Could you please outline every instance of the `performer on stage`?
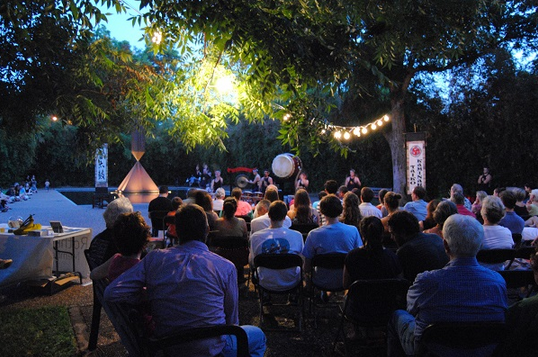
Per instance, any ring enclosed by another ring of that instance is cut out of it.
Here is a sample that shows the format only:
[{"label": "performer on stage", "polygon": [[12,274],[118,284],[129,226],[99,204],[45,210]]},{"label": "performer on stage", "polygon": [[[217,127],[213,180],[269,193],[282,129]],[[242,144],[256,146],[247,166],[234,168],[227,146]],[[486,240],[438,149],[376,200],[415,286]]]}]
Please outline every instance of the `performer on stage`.
[{"label": "performer on stage", "polygon": [[211,182],[211,192],[216,192],[217,189],[223,186],[223,179],[221,176],[221,171],[219,170],[215,170],[215,177]]},{"label": "performer on stage", "polygon": [[300,173],[299,178],[295,183],[295,190],[301,189],[301,188],[306,190],[307,192],[308,190],[309,182],[306,172],[304,172],[304,171]]},{"label": "performer on stage", "polygon": [[270,171],[267,169],[265,170],[264,171],[264,176],[261,180],[260,187],[260,191],[264,194],[267,187],[268,186],[273,184],[273,179],[268,175],[270,175]]},{"label": "performer on stage", "polygon": [[350,170],[350,175],[346,178],[345,183],[345,185],[348,189],[348,191],[352,191],[355,188],[361,189],[361,182],[358,176],[356,176],[354,168]]},{"label": "performer on stage", "polygon": [[253,180],[249,180],[248,182],[253,185],[253,189],[251,190],[261,192],[261,178],[259,174],[258,173],[258,169],[256,168],[255,167],[252,171],[254,178]]}]

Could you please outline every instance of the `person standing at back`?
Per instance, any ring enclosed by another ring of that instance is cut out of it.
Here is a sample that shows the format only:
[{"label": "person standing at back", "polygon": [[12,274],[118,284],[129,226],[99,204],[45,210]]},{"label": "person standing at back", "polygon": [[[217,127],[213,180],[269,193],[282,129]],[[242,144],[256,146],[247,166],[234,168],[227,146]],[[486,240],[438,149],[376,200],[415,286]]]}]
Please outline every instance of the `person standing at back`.
[{"label": "person standing at back", "polygon": [[158,236],[158,230],[154,227],[156,223],[152,217],[152,212],[159,211],[164,211],[168,212],[173,210],[172,203],[168,197],[169,193],[168,186],[163,185],[159,187],[159,195],[149,203],[148,209],[148,213],[149,217],[152,221],[152,236],[154,237]]}]

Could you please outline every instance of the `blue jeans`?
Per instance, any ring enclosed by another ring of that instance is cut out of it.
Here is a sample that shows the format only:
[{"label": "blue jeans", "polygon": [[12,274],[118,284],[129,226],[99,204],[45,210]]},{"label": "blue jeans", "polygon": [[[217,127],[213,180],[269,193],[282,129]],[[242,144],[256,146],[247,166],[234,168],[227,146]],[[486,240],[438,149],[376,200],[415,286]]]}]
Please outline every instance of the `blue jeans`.
[{"label": "blue jeans", "polygon": [[[263,357],[266,349],[266,338],[264,332],[259,328],[254,326],[248,325],[244,325],[240,327],[246,332],[248,340],[249,350],[250,356],[255,357]],[[223,357],[236,357],[237,353],[237,344],[236,337],[232,335],[225,336],[226,344],[222,351]]]},{"label": "blue jeans", "polygon": [[396,310],[393,315],[387,329],[387,352],[389,357],[398,357],[407,355],[414,356],[415,348],[415,318],[411,314],[404,310]]}]

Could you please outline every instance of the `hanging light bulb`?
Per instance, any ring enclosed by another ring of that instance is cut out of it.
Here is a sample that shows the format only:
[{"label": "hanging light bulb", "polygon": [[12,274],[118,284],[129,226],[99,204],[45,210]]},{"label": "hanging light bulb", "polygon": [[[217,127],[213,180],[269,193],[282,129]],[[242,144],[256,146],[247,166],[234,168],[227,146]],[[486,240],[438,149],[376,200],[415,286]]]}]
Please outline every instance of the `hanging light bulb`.
[{"label": "hanging light bulb", "polygon": [[291,117],[291,114],[288,113],[284,115],[283,119],[284,121],[288,121]]},{"label": "hanging light bulb", "polygon": [[386,122],[388,122],[390,119],[388,115],[384,115],[383,120]]},{"label": "hanging light bulb", "polygon": [[368,133],[368,129],[365,127],[363,127],[361,131],[363,135],[364,134],[367,134]]},{"label": "hanging light bulb", "polygon": [[334,134],[334,136],[336,139],[340,139],[342,136],[341,132],[340,131],[336,131]]},{"label": "hanging light bulb", "polygon": [[382,120],[381,119],[376,122],[378,126],[382,126],[384,124]]},{"label": "hanging light bulb", "polygon": [[372,130],[376,130],[377,129],[377,125],[376,124],[372,124],[371,126]]},{"label": "hanging light bulb", "polygon": [[360,127],[355,127],[353,130],[353,134],[357,136],[358,137],[360,137]]},{"label": "hanging light bulb", "polygon": [[324,130],[323,128],[321,131],[321,134],[325,134],[326,132],[325,128]]},{"label": "hanging light bulb", "polygon": [[346,131],[343,136],[345,140],[349,140],[351,135],[350,133]]}]

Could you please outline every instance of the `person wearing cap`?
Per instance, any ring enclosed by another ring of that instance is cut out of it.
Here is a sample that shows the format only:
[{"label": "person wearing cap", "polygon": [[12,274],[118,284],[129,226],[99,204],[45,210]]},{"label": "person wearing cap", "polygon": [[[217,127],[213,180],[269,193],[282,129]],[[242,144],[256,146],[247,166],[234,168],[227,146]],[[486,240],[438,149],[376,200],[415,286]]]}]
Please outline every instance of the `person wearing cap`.
[{"label": "person wearing cap", "polygon": [[[168,186],[163,185],[159,187],[159,196],[154,199],[149,203],[148,210],[149,217],[151,217],[151,211],[166,211],[168,212],[173,210],[172,203],[170,199],[168,199],[169,189],[168,191]],[[158,232],[152,231],[153,236],[157,236]]]}]

